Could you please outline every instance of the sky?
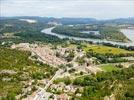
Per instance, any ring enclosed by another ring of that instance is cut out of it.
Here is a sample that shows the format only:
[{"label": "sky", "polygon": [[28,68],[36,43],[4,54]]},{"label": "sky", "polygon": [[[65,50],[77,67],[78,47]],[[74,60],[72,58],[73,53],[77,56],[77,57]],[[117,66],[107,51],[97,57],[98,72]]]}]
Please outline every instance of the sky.
[{"label": "sky", "polygon": [[121,18],[134,17],[134,0],[0,0],[0,16],[34,16],[53,17],[75,17],[79,18],[81,17],[88,18],[107,19]]}]

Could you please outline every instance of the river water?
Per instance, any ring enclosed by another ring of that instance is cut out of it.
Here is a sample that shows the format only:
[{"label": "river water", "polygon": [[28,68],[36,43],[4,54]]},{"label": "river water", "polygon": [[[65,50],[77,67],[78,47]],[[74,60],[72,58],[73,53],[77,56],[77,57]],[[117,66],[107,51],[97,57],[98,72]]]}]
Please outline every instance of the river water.
[{"label": "river water", "polygon": [[133,42],[131,42],[134,46],[134,29],[122,29],[121,32],[122,32]]},{"label": "river water", "polygon": [[56,36],[62,39],[65,38],[74,39],[75,40],[79,40],[92,41],[94,43],[98,42],[101,43],[103,42],[108,43],[120,45],[133,46],[134,46],[134,28],[133,30],[131,29],[122,29],[121,32],[122,32],[132,41],[128,43],[116,42],[104,40],[100,39],[102,40],[98,39],[94,39],[86,38],[82,38],[70,36],[63,35],[55,33],[52,32],[52,29],[56,27],[52,27],[50,28],[44,29],[40,32],[47,34]]}]

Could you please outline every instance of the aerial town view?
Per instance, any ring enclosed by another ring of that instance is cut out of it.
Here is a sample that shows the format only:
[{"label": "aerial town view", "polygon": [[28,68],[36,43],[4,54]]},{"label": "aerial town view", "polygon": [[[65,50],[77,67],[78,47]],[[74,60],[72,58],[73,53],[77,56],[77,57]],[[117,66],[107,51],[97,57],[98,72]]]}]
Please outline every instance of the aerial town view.
[{"label": "aerial town view", "polygon": [[134,0],[0,0],[0,100],[134,100],[134,12],[133,14],[134,6]]}]

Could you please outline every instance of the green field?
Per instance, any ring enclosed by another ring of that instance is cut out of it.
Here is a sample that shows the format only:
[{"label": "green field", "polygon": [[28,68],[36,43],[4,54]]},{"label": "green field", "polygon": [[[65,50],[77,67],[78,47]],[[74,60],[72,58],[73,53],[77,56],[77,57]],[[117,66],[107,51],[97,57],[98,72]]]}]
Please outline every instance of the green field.
[{"label": "green field", "polygon": [[95,53],[103,54],[110,53],[114,55],[123,54],[134,54],[134,52],[132,51],[130,51],[118,48],[110,47],[106,46],[94,45],[89,45],[86,47],[84,47],[84,49],[87,53],[90,49],[91,50]]},{"label": "green field", "polygon": [[121,69],[113,65],[104,65],[100,67],[102,70],[108,72],[120,70]]}]

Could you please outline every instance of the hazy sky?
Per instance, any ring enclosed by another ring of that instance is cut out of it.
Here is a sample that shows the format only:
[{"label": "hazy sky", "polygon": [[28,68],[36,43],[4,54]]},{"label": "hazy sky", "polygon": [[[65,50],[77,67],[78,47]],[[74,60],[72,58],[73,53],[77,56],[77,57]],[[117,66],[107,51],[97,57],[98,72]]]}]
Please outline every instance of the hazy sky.
[{"label": "hazy sky", "polygon": [[0,12],[1,16],[38,16],[57,17],[88,17],[100,19],[118,18],[123,17],[121,18],[130,17],[134,17],[134,0],[0,0],[0,8],[1,6]]}]

